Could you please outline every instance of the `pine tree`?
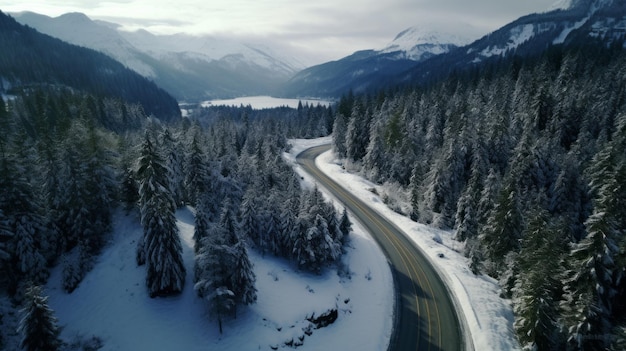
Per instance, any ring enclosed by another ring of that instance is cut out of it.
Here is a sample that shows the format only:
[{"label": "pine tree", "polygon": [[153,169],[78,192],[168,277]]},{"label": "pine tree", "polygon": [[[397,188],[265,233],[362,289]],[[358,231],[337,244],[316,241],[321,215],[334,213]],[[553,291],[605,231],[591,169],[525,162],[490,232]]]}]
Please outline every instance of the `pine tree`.
[{"label": "pine tree", "polygon": [[607,160],[617,161],[611,149],[599,153],[595,161],[592,184],[597,193],[594,212],[585,223],[587,236],[575,245],[566,263],[569,269],[565,275],[565,294],[562,306],[568,341],[571,345],[580,349],[599,349],[608,347],[608,340],[589,337],[595,335],[609,335],[611,326],[618,287],[623,275],[623,252],[620,251],[619,244],[623,239],[626,186],[626,163],[620,162],[616,164]]},{"label": "pine tree", "polygon": [[422,197],[421,186],[423,174],[422,168],[420,163],[416,162],[412,172],[409,186],[410,190],[410,200],[411,208],[410,217],[413,221],[417,222],[421,217],[420,209],[420,205]]},{"label": "pine tree", "polygon": [[170,181],[170,188],[172,191],[172,195],[177,206],[178,207],[182,205],[184,201],[184,177],[182,157],[182,151],[177,139],[176,141],[169,129],[164,130],[162,140],[163,146],[166,153],[166,162],[169,173],[168,178]]},{"label": "pine tree", "polygon": [[207,212],[207,202],[211,200],[206,196],[202,196],[196,209],[195,217],[194,222],[194,233],[193,237],[194,241],[194,250],[197,254],[201,248],[201,245],[204,239],[209,236],[211,223],[210,223]]},{"label": "pine tree", "polygon": [[348,236],[352,229],[352,224],[348,216],[348,213],[346,208],[344,207],[341,218],[339,223],[339,227],[340,231],[343,235],[341,239],[342,243],[345,244],[347,240]]},{"label": "pine tree", "polygon": [[234,262],[233,249],[227,245],[220,243],[224,230],[218,226],[212,234],[203,240],[200,250],[196,256],[195,271],[195,283],[194,288],[200,296],[208,302],[211,310],[217,317],[220,333],[222,333],[222,320],[227,313],[234,310],[235,304],[235,294],[228,286],[230,283],[229,279]]},{"label": "pine tree", "polygon": [[233,246],[234,262],[234,266],[232,267],[231,286],[237,302],[245,305],[249,305],[255,302],[257,298],[255,285],[256,277],[253,271],[252,264],[249,259],[247,250],[244,243],[240,241]]},{"label": "pine tree", "polygon": [[140,203],[141,221],[144,228],[143,245],[139,249],[144,251],[146,266],[146,283],[151,297],[178,293],[182,291],[185,279],[185,269],[182,257],[182,248],[175,216],[175,205],[168,188],[169,184],[167,177],[168,172],[160,155],[154,148],[147,132],[142,148],[137,175],[140,182]]},{"label": "pine tree", "polygon": [[332,138],[333,142],[333,147],[335,152],[340,158],[344,158],[347,156],[346,151],[346,140],[347,126],[346,117],[341,113],[337,113],[334,123],[333,128],[333,134]]},{"label": "pine tree", "polygon": [[203,194],[207,192],[208,175],[209,173],[207,169],[205,152],[202,148],[199,135],[195,134],[193,137],[190,150],[185,165],[185,173],[186,177],[184,182],[186,193],[186,202],[193,205],[197,205],[199,194]]},{"label": "pine tree", "polygon": [[41,287],[37,286],[32,286],[27,289],[25,306],[22,312],[22,318],[19,325],[18,331],[22,336],[20,346],[23,350],[32,351],[43,351],[41,350],[52,351],[59,350],[61,346],[61,341],[59,338],[60,330],[53,312],[49,307],[47,301],[47,297],[43,296]]},{"label": "pine tree", "polygon": [[558,316],[559,318],[558,299],[561,285],[558,279],[558,273],[560,269],[560,258],[565,248],[560,230],[553,225],[549,223],[548,213],[539,209],[533,216],[524,232],[518,262],[519,272],[513,292],[513,306],[516,318],[515,327],[518,338],[524,349],[552,350],[560,347]]},{"label": "pine tree", "polygon": [[512,187],[510,183],[501,190],[497,201],[493,209],[490,214],[486,224],[480,231],[479,236],[481,244],[485,251],[486,257],[490,262],[492,266],[488,273],[498,276],[505,271],[507,267],[502,266],[505,262],[505,258],[508,253],[519,249],[519,240],[521,236],[523,221],[517,192]]},{"label": "pine tree", "polygon": [[367,178],[377,183],[382,183],[385,179],[385,175],[383,170],[387,169],[388,167],[385,162],[386,156],[385,158],[384,143],[381,133],[382,126],[379,123],[372,126],[370,136],[370,141],[366,149],[366,153],[363,159],[363,165],[367,173]]},{"label": "pine tree", "polygon": [[575,245],[566,263],[569,269],[565,273],[564,299],[561,304],[564,324],[565,324],[568,343],[575,348],[582,350],[592,349],[599,350],[607,347],[606,341],[593,335],[606,335],[610,332],[612,307],[611,299],[615,291],[613,284],[612,275],[615,270],[615,258],[618,249],[613,238],[613,224],[602,211],[591,216],[586,223],[588,234],[581,242]]}]

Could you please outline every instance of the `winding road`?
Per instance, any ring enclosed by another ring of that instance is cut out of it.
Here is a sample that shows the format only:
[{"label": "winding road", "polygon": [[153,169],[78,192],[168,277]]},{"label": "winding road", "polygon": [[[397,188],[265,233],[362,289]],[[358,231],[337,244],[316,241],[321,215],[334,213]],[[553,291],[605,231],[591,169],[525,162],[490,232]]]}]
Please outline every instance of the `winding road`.
[{"label": "winding road", "polygon": [[462,350],[466,349],[458,317],[453,302],[445,285],[426,257],[406,236],[399,228],[357,198],[318,169],[315,164],[315,158],[330,149],[330,145],[323,145],[305,150],[297,156],[297,162],[308,173],[316,179],[318,183],[332,193],[371,234],[379,244],[390,263],[396,290],[395,318],[393,331],[389,347],[390,351],[403,350],[435,351]]}]

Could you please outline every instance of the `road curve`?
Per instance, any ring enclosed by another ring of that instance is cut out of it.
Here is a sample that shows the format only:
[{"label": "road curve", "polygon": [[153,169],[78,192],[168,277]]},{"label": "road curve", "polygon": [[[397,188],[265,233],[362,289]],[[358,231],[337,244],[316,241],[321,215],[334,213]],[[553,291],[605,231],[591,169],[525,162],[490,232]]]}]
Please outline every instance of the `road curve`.
[{"label": "road curve", "polygon": [[317,168],[315,164],[315,158],[329,149],[331,145],[323,145],[305,150],[297,156],[297,162],[308,173],[316,179],[318,183],[332,193],[371,234],[378,243],[387,257],[390,264],[396,289],[395,320],[389,347],[389,351],[404,350],[434,351],[465,350],[459,322],[452,300],[445,285],[423,253],[413,244],[399,228],[355,197]]}]

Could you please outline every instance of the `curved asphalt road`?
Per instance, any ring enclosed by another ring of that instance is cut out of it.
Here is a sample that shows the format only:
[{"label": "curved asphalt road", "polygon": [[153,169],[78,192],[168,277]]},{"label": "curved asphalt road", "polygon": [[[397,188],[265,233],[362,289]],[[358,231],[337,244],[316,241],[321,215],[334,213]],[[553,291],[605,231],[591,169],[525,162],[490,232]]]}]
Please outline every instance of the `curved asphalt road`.
[{"label": "curved asphalt road", "polygon": [[420,250],[410,241],[400,229],[363,203],[319,170],[315,165],[315,157],[330,149],[329,144],[305,150],[297,156],[298,163],[341,202],[371,234],[379,244],[390,262],[397,294],[394,328],[388,350],[417,350],[421,351],[452,350],[465,350],[459,321],[447,289],[439,276]]}]

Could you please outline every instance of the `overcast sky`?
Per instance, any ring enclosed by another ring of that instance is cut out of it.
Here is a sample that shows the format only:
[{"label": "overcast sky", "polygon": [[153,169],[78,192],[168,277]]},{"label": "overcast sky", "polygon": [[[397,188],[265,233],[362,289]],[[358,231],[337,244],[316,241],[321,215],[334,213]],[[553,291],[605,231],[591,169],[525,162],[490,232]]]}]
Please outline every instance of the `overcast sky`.
[{"label": "overcast sky", "polygon": [[409,27],[422,24],[439,27],[452,33],[469,36],[474,39],[488,33],[521,16],[535,12],[544,12],[568,0],[174,0],[21,0],[0,0],[0,9],[4,12],[32,11],[54,17],[69,12],[83,12],[93,19],[101,19],[125,25],[128,29],[143,28],[155,33],[177,33],[181,32],[235,37],[248,42],[264,42],[270,47],[276,47],[292,52],[309,64],[335,60],[362,49],[381,49],[401,31]]}]

